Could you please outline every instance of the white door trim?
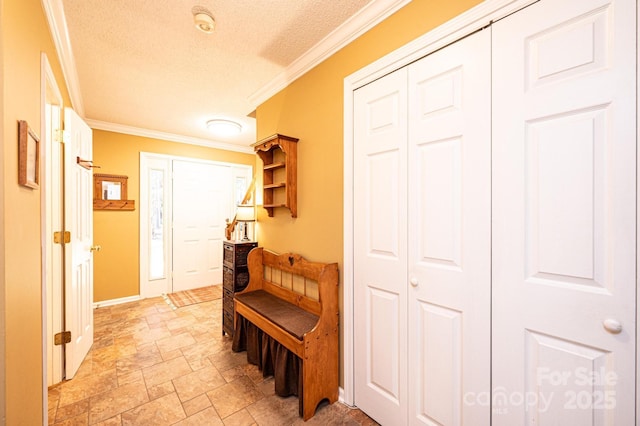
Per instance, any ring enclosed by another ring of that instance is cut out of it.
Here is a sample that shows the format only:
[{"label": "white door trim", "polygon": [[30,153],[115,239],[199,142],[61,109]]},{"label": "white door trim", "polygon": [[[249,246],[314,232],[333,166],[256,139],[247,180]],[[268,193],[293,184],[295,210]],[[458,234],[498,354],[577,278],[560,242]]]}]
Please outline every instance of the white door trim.
[{"label": "white door trim", "polygon": [[353,346],[354,330],[353,314],[354,310],[353,265],[354,211],[353,198],[354,194],[353,179],[354,168],[353,161],[353,93],[356,89],[404,66],[488,25],[492,22],[502,18],[537,1],[538,0],[486,0],[475,7],[445,23],[415,40],[346,77],[344,83],[344,214],[343,307],[343,339],[341,343],[343,348],[343,388],[340,393],[342,401],[351,406],[354,402],[354,350]]},{"label": "white door trim", "polygon": [[[636,294],[637,298],[636,305],[636,394],[636,422],[638,419],[638,407],[640,407],[640,350],[638,350],[638,341],[640,338],[640,292],[638,292],[640,284],[640,198],[637,194],[636,198],[637,202],[636,217],[636,253],[637,257],[636,262]],[[638,115],[640,111],[640,55],[638,55],[638,46],[640,46],[640,32],[637,31],[636,52],[636,73],[637,71],[636,83],[636,167],[640,168],[640,150],[638,146],[638,142],[640,122]],[[640,173],[637,173],[636,193],[640,195]],[[640,25],[640,7],[637,8],[636,26]]]},{"label": "white door trim", "polygon": [[[148,164],[150,160],[163,160],[168,162],[169,166],[169,173],[172,173],[172,165],[173,161],[183,161],[220,166],[230,167],[232,170],[241,169],[247,170],[249,177],[253,175],[253,167],[249,165],[234,163],[209,160],[187,157],[162,154],[147,152],[140,152],[140,208],[139,231],[140,242],[139,261],[140,266],[139,275],[140,288],[139,293],[141,298],[156,296],[149,288],[149,278],[148,276],[149,266],[147,254],[148,252],[148,225],[147,221],[148,215],[148,199],[149,197],[147,176]],[[165,210],[167,213],[167,223],[170,224],[172,220],[172,208],[173,197],[171,188],[167,188],[165,192],[167,207]],[[166,247],[172,247],[173,242],[172,238],[171,225],[168,226],[169,231],[165,237]],[[165,293],[171,292],[171,279],[169,278],[167,287]],[[169,264],[173,263],[172,256],[172,250],[168,250]]]}]

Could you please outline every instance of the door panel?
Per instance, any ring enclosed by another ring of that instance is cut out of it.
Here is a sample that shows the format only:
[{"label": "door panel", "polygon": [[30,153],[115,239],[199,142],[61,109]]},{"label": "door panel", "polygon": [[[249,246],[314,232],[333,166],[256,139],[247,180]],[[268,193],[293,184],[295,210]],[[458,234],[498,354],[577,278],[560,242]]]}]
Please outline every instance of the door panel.
[{"label": "door panel", "polygon": [[93,242],[93,192],[92,171],[79,165],[77,159],[92,161],[92,131],[73,110],[65,107],[64,188],[65,229],[71,233],[71,242],[65,245],[65,329],[71,332],[71,342],[65,346],[65,378],[72,379],[93,344],[93,257],[91,249]]},{"label": "door panel", "polygon": [[354,260],[355,274],[354,289],[355,343],[354,347],[355,365],[355,404],[382,424],[406,423],[407,397],[406,393],[407,373],[406,260],[407,252],[406,197],[407,125],[406,70],[401,70],[355,91],[354,162],[354,204],[358,217],[354,225]]},{"label": "door panel", "polygon": [[419,196],[421,214],[416,217],[418,221],[417,228],[423,230],[418,237],[420,242],[418,248],[419,252],[417,256],[424,262],[436,267],[440,266],[458,269],[462,266],[461,222],[462,212],[461,151],[462,141],[460,137],[455,137],[450,139],[439,140],[422,144],[416,147],[420,182],[422,186]]},{"label": "door panel", "polygon": [[408,266],[410,287],[408,297],[409,335],[409,420],[411,424],[439,425],[489,425],[490,406],[476,403],[478,397],[490,391],[490,210],[491,188],[490,153],[491,149],[490,126],[490,30],[483,30],[426,57],[409,66],[409,132],[408,136],[409,240]]},{"label": "door panel", "polygon": [[[580,111],[538,120],[527,125],[527,141],[525,149],[525,165],[527,172],[525,193],[526,207],[526,257],[527,275],[535,282],[539,280],[549,285],[573,286],[576,290],[589,291],[603,290],[606,284],[604,256],[607,230],[604,222],[607,206],[605,182],[603,178],[606,167],[606,153],[610,148],[606,139],[606,110],[598,108],[587,112]],[[571,173],[567,173],[567,164],[571,164]]]},{"label": "door panel", "polygon": [[[635,30],[636,2],[592,0],[578,1],[541,1],[493,25],[493,89],[493,355],[494,425],[546,424],[634,424],[635,403],[636,187]],[[608,319],[620,323],[623,331],[616,333]]]},{"label": "door panel", "polygon": [[[419,339],[412,346],[422,360],[420,365],[412,365],[412,370],[419,373],[419,377],[410,378],[410,382],[414,382],[416,387],[410,402],[413,409],[410,414],[415,417],[411,424],[422,423],[432,425],[457,425],[462,424],[462,385],[465,374],[462,370],[463,348],[463,316],[461,312],[419,300],[416,302],[418,313],[418,321],[414,326],[419,333],[413,332],[411,337]],[[481,417],[476,418],[470,417],[474,424],[482,424]]]}]

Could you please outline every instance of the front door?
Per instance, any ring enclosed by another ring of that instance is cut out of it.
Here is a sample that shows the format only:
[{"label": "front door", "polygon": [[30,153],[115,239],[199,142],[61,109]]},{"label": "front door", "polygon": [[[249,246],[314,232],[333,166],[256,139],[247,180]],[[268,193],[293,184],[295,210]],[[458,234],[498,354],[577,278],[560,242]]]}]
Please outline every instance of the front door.
[{"label": "front door", "polygon": [[70,232],[71,242],[65,245],[65,296],[64,305],[66,330],[71,332],[71,342],[65,346],[65,378],[72,379],[93,344],[93,259],[92,255],[93,235],[93,193],[92,170],[81,165],[78,160],[92,161],[92,131],[73,110],[65,107],[64,158],[64,218],[66,230]]},{"label": "front door", "polygon": [[197,162],[175,160],[173,166],[173,292],[222,283],[222,242],[224,238],[225,221],[231,210],[231,167]]},{"label": "front door", "polygon": [[493,418],[494,425],[635,425],[636,351],[636,0],[543,0],[495,24],[493,30],[493,328],[492,332]]}]

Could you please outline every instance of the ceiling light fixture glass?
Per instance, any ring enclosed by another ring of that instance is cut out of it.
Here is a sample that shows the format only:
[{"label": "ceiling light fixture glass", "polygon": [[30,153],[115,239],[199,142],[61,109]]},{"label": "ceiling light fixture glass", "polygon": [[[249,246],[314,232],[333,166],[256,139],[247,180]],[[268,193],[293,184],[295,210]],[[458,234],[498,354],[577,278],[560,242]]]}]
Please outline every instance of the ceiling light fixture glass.
[{"label": "ceiling light fixture glass", "polygon": [[195,6],[192,8],[192,12],[194,19],[194,23],[197,29],[201,30],[205,33],[210,34],[214,32],[215,26],[215,21],[210,11],[205,8],[201,6]]},{"label": "ceiling light fixture glass", "polygon": [[213,119],[206,122],[206,124],[208,129],[213,133],[218,136],[234,136],[240,134],[242,130],[242,125],[234,121],[223,119]]}]

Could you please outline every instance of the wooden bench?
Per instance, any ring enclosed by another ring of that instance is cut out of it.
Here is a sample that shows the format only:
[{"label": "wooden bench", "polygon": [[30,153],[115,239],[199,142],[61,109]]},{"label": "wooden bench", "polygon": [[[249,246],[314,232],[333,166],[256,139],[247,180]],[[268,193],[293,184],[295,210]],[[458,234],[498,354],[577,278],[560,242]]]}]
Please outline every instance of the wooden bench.
[{"label": "wooden bench", "polygon": [[[283,346],[299,359],[298,384],[299,412],[305,421],[313,416],[319,403],[326,399],[330,404],[338,400],[338,359],[338,332],[339,317],[338,294],[338,267],[336,263],[329,264],[310,262],[298,255],[289,253],[278,255],[258,247],[249,252],[248,263],[250,278],[248,286],[241,292],[237,292],[234,299],[236,335],[239,336],[238,329],[240,322],[246,320]],[[244,350],[243,343],[237,343],[234,334],[234,350]]]}]

